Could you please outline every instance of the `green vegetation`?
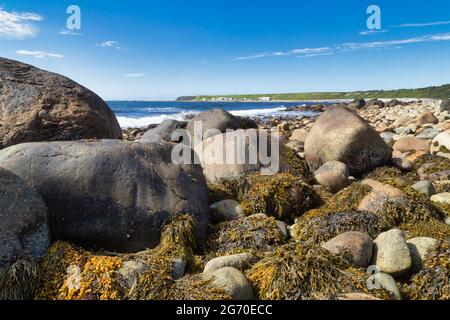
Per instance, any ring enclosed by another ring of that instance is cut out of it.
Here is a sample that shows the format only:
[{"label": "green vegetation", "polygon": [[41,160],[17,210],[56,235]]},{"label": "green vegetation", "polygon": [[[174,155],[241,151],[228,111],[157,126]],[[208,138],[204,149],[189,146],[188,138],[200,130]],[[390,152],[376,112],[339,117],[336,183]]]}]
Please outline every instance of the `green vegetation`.
[{"label": "green vegetation", "polygon": [[273,100],[288,100],[297,101],[320,100],[349,99],[362,98],[366,99],[375,98],[424,98],[445,99],[450,98],[450,84],[430,87],[425,88],[390,90],[386,91],[382,90],[360,91],[350,92],[321,92],[299,93],[266,94],[231,95],[217,96],[197,96],[181,97],[176,100],[183,101],[194,100],[196,101],[216,99],[220,97],[228,98],[232,98],[236,100],[257,100],[261,97],[269,97]]}]

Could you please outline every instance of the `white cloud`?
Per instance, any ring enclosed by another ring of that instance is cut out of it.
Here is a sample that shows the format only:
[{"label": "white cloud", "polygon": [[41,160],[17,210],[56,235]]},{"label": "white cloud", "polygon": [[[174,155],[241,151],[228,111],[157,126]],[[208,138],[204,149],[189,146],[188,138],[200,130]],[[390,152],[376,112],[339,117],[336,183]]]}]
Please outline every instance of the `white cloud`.
[{"label": "white cloud", "polygon": [[357,43],[345,43],[337,48],[343,51],[355,50],[368,49],[376,49],[385,48],[396,47],[404,45],[429,42],[446,41],[450,41],[450,32],[445,34],[427,35],[425,36],[409,38],[405,39],[384,41],[365,42]]},{"label": "white cloud", "polygon": [[401,46],[420,43],[426,43],[444,41],[450,41],[450,33],[444,33],[442,34],[428,35],[410,38],[384,41],[360,42],[345,43],[330,47],[295,49],[289,51],[267,52],[246,56],[237,57],[235,60],[246,60],[269,57],[280,56],[295,56],[299,58],[307,58],[311,57],[332,55],[336,53],[343,53],[352,51],[363,50],[397,49],[403,48]]},{"label": "white cloud", "polygon": [[390,30],[385,29],[381,29],[383,30],[368,30],[360,32],[359,35],[373,35],[377,34],[384,33],[388,32]]},{"label": "white cloud", "polygon": [[247,56],[243,56],[235,58],[235,60],[248,60],[269,57],[290,56],[294,55],[297,56],[302,55],[321,54],[327,52],[331,52],[333,48],[325,47],[321,47],[319,48],[310,48],[294,49],[289,51],[283,52],[284,51],[270,52],[265,52]]},{"label": "white cloud", "polygon": [[60,35],[79,36],[81,36],[81,33],[76,32],[75,30],[71,30],[64,28],[65,29],[61,29],[58,33]]},{"label": "white cloud", "polygon": [[315,53],[300,55],[296,57],[299,58],[307,58],[321,56],[327,56],[332,55],[335,53],[333,52],[324,52],[322,53]]},{"label": "white cloud", "polygon": [[43,20],[43,17],[37,14],[33,13],[22,12],[22,13],[6,11],[0,7],[0,38],[21,39],[31,37],[33,37],[37,34],[38,30],[31,22],[38,22]]},{"label": "white cloud", "polygon": [[436,21],[438,22],[420,23],[410,23],[402,24],[394,26],[395,27],[425,27],[430,26],[445,25],[450,24],[450,21]]},{"label": "white cloud", "polygon": [[108,40],[110,41],[105,41],[97,44],[95,45],[105,48],[112,48],[120,50],[119,42],[118,41]]},{"label": "white cloud", "polygon": [[29,56],[42,59],[47,58],[63,58],[65,57],[61,54],[54,53],[50,53],[43,51],[35,51],[23,50],[19,50],[15,52],[19,55],[25,56]]},{"label": "white cloud", "polygon": [[129,74],[124,74],[123,76],[127,78],[137,78],[142,77],[145,75],[141,73],[131,73]]}]

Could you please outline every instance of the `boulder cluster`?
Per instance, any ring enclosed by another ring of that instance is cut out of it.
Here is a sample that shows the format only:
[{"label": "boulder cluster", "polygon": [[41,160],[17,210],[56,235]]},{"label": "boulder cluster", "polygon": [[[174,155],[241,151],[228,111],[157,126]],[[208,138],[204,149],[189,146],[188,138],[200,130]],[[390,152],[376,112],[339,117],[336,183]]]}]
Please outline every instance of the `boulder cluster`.
[{"label": "boulder cluster", "polygon": [[[450,127],[449,102],[433,100],[388,101],[360,99],[333,105],[315,105],[316,116],[259,121],[236,117],[221,109],[208,110],[185,122],[168,120],[156,127],[127,130],[122,134],[114,114],[98,96],[67,78],[7,59],[0,59],[0,191],[0,299],[115,300],[182,299],[327,299],[350,300],[403,299],[450,299]],[[210,150],[232,151],[239,147],[248,155],[258,151],[262,138],[248,139],[245,134],[275,128],[270,134],[268,147],[278,160],[275,172],[261,155],[253,163],[248,156],[244,162],[210,162],[218,156]],[[172,158],[174,147],[181,144],[187,148],[193,163],[175,163]],[[186,129],[186,135],[173,136],[178,129]]]}]

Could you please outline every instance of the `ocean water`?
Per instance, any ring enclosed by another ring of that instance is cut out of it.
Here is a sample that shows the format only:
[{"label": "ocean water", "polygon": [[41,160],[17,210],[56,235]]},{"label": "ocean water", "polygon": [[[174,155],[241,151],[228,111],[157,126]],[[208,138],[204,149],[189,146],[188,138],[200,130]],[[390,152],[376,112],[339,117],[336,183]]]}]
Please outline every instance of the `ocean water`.
[{"label": "ocean water", "polygon": [[145,127],[151,124],[158,124],[166,119],[183,120],[189,119],[196,114],[209,109],[220,108],[224,109],[234,115],[255,118],[267,118],[275,116],[285,118],[300,116],[311,116],[315,113],[296,111],[285,111],[290,107],[302,105],[310,105],[310,102],[190,102],[168,101],[108,101],[107,103],[114,112],[122,128],[130,128]]}]

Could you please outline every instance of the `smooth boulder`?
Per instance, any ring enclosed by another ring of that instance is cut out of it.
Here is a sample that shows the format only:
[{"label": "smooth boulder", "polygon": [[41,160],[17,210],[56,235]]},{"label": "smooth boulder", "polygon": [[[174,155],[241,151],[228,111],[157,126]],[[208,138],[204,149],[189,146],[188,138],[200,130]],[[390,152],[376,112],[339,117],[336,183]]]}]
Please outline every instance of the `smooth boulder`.
[{"label": "smooth boulder", "polygon": [[0,58],[0,149],[17,144],[25,142],[78,140],[83,139],[120,139],[122,135],[121,129],[113,112],[99,96],[75,82],[63,76],[36,68],[30,65],[8,59]]},{"label": "smooth boulder", "polygon": [[34,257],[40,257],[44,255],[49,247],[50,237],[47,217],[48,215],[46,206],[41,196],[21,179],[10,171],[0,168],[0,268],[7,267],[19,258]]},{"label": "smooth boulder", "polygon": [[357,266],[362,267],[367,267],[370,262],[372,257],[372,253],[373,241],[371,237],[365,233],[353,231],[349,231],[341,234],[330,240],[321,246],[334,254],[341,254],[347,252],[351,255],[353,263]]},{"label": "smooth boulder", "polygon": [[393,276],[398,276],[403,274],[410,270],[412,266],[412,259],[410,251],[405,239],[402,231],[398,229],[393,229],[380,234],[374,241],[373,263],[378,267],[380,272],[386,273]]},{"label": "smooth boulder", "polygon": [[224,179],[233,180],[240,178],[244,174],[262,170],[269,174],[273,174],[279,171],[280,167],[280,160],[277,148],[279,141],[276,137],[267,135],[267,147],[269,151],[274,148],[273,156],[266,163],[262,163],[260,150],[261,138],[253,128],[246,130],[238,130],[213,136],[196,145],[194,149],[196,156],[203,169],[203,172],[208,183],[217,183]]},{"label": "smooth boulder", "polygon": [[251,285],[242,272],[232,267],[225,267],[220,269],[209,272],[203,274],[205,279],[211,281],[211,284],[219,289],[224,291],[227,294],[232,297],[233,300],[253,300],[255,297]]},{"label": "smooth boulder", "polygon": [[403,137],[396,141],[397,142],[393,145],[393,149],[400,152],[404,153],[409,152],[420,151],[429,152],[431,140],[419,139],[420,138],[410,137]]},{"label": "smooth boulder", "polygon": [[0,163],[7,169],[16,174],[40,193],[49,209],[49,220],[53,239],[67,241],[83,247],[104,249],[114,251],[132,252],[154,247],[159,243],[161,228],[171,217],[183,214],[190,214],[196,218],[195,235],[197,240],[203,240],[209,221],[207,191],[206,184],[199,165],[176,165],[171,160],[172,144],[146,144],[127,142],[116,140],[105,140],[100,142],[60,142],[20,144],[0,151]]},{"label": "smooth boulder", "polygon": [[199,114],[189,121],[187,125],[187,130],[193,140],[195,145],[197,141],[199,142],[203,140],[207,139],[221,132],[224,133],[228,129],[236,130],[241,128],[241,121],[228,112],[222,109],[210,109]]},{"label": "smooth boulder", "polygon": [[230,199],[226,199],[228,200],[223,200],[212,204],[209,208],[210,210],[210,214],[212,223],[218,223],[226,221],[237,220],[245,217],[244,211],[240,205],[237,201]]},{"label": "smooth boulder", "polygon": [[336,161],[329,161],[320,167],[314,174],[316,181],[322,186],[336,193],[343,189],[349,185],[349,171],[347,165],[344,163]]},{"label": "smooth boulder", "polygon": [[178,135],[174,134],[176,130],[183,129],[186,127],[186,123],[180,121],[168,119],[163,121],[162,123],[155,128],[149,130],[141,137],[140,142],[143,143],[153,143],[170,142],[179,143],[181,139]]},{"label": "smooth boulder", "polygon": [[362,118],[350,109],[345,107],[331,107],[326,111],[317,119],[308,136],[305,142],[305,156],[311,170],[316,171],[322,164],[333,160],[345,163],[349,168],[350,175],[359,175],[387,163],[392,158],[392,150],[383,140],[377,132]]},{"label": "smooth boulder", "polygon": [[226,267],[232,267],[239,270],[243,270],[247,269],[253,265],[258,259],[256,255],[247,251],[246,253],[240,253],[232,255],[224,256],[217,257],[207,262],[204,269],[204,273],[212,272],[220,269]]}]

